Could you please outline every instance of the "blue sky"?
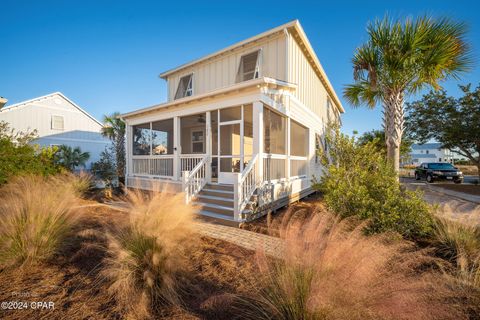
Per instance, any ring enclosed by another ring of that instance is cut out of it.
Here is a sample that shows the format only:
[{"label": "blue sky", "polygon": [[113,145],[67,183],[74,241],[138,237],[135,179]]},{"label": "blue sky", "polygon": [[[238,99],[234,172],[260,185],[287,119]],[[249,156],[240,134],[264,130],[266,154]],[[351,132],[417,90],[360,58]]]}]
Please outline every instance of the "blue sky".
[{"label": "blue sky", "polygon": [[56,91],[62,92],[100,120],[103,114],[115,111],[125,112],[166,101],[165,82],[157,77],[159,73],[294,19],[300,20],[324,68],[346,109],[343,132],[350,133],[355,129],[362,132],[381,127],[381,110],[352,109],[341,96],[343,86],[352,81],[351,57],[356,47],[366,40],[366,23],[387,13],[393,17],[416,16],[420,15],[447,16],[467,22],[470,28],[468,38],[473,48],[476,67],[459,81],[448,81],[443,86],[453,95],[458,94],[457,83],[480,83],[480,20],[478,16],[480,5],[478,1],[429,1],[295,1],[140,1],[17,1],[1,0],[0,37],[2,47],[0,55],[0,95],[8,98],[10,104]]}]

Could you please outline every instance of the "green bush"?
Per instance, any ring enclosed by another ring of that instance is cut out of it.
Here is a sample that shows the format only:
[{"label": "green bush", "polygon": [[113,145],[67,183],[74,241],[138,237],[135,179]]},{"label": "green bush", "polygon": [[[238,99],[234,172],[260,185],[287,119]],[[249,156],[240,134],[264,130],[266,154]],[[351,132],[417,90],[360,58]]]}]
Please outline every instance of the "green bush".
[{"label": "green bush", "polygon": [[320,181],[316,184],[316,188],[322,192],[327,205],[331,210],[343,217],[356,216],[362,219],[371,220],[367,227],[368,233],[377,233],[387,231],[395,231],[407,238],[423,237],[431,233],[432,223],[432,218],[429,207],[419,194],[402,189],[395,171],[378,150],[375,143],[358,144],[354,139],[340,133],[338,126],[329,129],[326,135],[326,143],[329,147],[328,152],[320,151],[320,155],[325,171]]},{"label": "green bush", "polygon": [[46,175],[55,174],[61,171],[60,167],[54,163],[54,157],[57,151],[57,147],[49,147],[41,148],[35,145],[28,144],[36,137],[35,132],[15,132],[9,128],[7,123],[0,121],[0,185],[5,184],[10,177],[18,175],[35,174]]}]

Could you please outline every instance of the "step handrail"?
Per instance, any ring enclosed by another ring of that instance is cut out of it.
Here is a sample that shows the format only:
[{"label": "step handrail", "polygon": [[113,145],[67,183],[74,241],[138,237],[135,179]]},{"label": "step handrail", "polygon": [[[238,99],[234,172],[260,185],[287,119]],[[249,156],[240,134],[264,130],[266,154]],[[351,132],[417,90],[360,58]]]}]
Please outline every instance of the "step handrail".
[{"label": "step handrail", "polygon": [[207,182],[207,178],[206,176],[207,172],[207,168],[209,157],[208,155],[205,155],[199,163],[190,171],[182,171],[182,187],[185,194],[185,201],[187,204],[191,202],[194,197],[200,192]]},{"label": "step handrail", "polygon": [[258,167],[257,164],[259,157],[257,153],[250,161],[244,169],[241,174],[238,175],[238,180],[234,187],[234,192],[236,201],[234,207],[235,214],[240,221],[240,216],[243,211],[248,203],[250,199],[261,182],[258,175],[257,170]]}]

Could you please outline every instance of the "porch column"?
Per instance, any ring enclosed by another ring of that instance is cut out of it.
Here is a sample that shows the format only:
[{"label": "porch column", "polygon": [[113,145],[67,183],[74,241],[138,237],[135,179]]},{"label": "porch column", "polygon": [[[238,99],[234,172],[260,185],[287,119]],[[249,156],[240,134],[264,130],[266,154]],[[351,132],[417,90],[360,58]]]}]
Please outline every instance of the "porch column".
[{"label": "porch column", "polygon": [[258,154],[257,167],[257,180],[262,182],[263,178],[263,162],[264,140],[264,130],[263,126],[264,124],[263,117],[263,113],[264,107],[262,102],[257,101],[253,103],[253,148],[253,154]]},{"label": "porch column", "polygon": [[286,162],[285,167],[286,165],[285,172],[286,178],[289,179],[291,175],[290,158],[291,152],[290,148],[291,128],[291,121],[290,117],[287,117],[286,128]]},{"label": "porch column", "polygon": [[205,145],[206,147],[207,161],[206,170],[205,175],[206,173],[206,179],[208,183],[211,183],[211,171],[212,151],[212,142],[211,121],[211,112],[209,111],[207,112],[206,113],[206,141]]},{"label": "porch column", "polygon": [[125,132],[126,136],[125,143],[125,173],[125,185],[128,186],[128,177],[132,172],[132,153],[133,155],[132,148],[133,139],[132,130],[132,126],[127,124],[126,123],[126,128]]},{"label": "porch column", "polygon": [[181,171],[180,159],[181,149],[180,140],[181,142],[180,135],[180,127],[181,129],[180,121],[180,117],[176,116],[174,117],[173,126],[173,130],[174,134],[173,139],[174,148],[173,169],[173,179],[177,181],[181,178],[181,174],[180,169]]}]

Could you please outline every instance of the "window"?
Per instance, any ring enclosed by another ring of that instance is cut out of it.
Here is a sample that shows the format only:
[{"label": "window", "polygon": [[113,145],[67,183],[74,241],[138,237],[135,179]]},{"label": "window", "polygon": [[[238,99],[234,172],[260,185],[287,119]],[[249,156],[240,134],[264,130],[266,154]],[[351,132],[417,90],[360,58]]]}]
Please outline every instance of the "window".
[{"label": "window", "polygon": [[426,154],[429,154],[429,150],[426,150]]},{"label": "window", "polygon": [[62,116],[56,115],[52,115],[51,120],[51,128],[55,130],[64,130],[64,117]]},{"label": "window", "polygon": [[204,131],[202,130],[193,130],[191,133],[191,140],[192,144],[191,149],[192,147],[192,153],[204,153]]},{"label": "window", "polygon": [[269,109],[265,108],[264,111],[264,151],[265,153],[286,155],[286,143],[285,139],[286,135],[286,118],[274,112]]},{"label": "window", "polygon": [[290,154],[293,156],[297,156],[306,157],[308,154],[308,129],[304,127],[291,119],[290,124]]},{"label": "window", "polygon": [[259,50],[254,52],[247,54],[241,57],[241,58],[237,75],[236,80],[237,84],[239,82],[255,79],[259,77]]},{"label": "window", "polygon": [[442,162],[442,158],[439,158],[439,162]]},{"label": "window", "polygon": [[174,99],[184,98],[185,97],[192,96],[193,94],[193,74],[189,74],[189,75],[184,76],[180,79],[176,93]]}]

